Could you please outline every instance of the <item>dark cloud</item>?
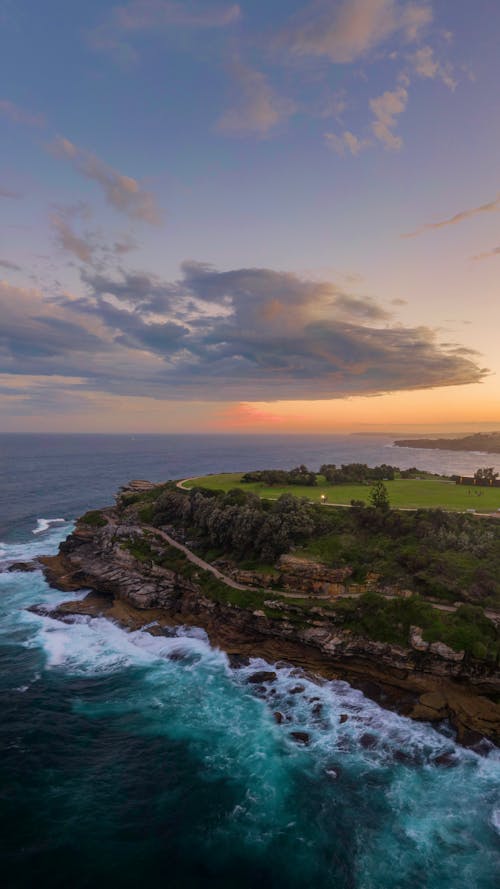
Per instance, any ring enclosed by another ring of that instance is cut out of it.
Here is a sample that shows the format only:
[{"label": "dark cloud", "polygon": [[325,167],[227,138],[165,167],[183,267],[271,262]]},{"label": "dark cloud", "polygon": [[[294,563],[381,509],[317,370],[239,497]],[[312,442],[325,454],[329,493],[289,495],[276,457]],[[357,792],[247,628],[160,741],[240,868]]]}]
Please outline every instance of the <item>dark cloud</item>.
[{"label": "dark cloud", "polygon": [[326,399],[481,382],[486,372],[478,365],[476,354],[457,343],[441,344],[432,329],[426,327],[406,328],[392,323],[388,314],[372,299],[348,295],[329,282],[306,280],[289,273],[253,268],[220,272],[207,265],[190,261],[183,265],[181,280],[170,283],[144,273],[122,273],[118,278],[85,271],[85,296],[75,299],[42,300],[34,293],[0,288],[7,311],[2,310],[1,371],[36,374],[65,374],[72,377],[85,377],[89,388],[108,392],[164,398],[226,400]]}]

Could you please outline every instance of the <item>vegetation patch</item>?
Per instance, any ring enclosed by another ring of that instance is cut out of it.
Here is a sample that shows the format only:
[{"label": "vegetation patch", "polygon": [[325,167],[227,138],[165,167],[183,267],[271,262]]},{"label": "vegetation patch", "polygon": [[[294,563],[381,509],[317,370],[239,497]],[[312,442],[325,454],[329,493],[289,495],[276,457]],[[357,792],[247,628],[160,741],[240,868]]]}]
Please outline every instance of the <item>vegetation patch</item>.
[{"label": "vegetation patch", "polygon": [[91,527],[104,527],[107,523],[107,521],[100,510],[92,510],[87,512],[81,517],[80,522],[81,522]]}]

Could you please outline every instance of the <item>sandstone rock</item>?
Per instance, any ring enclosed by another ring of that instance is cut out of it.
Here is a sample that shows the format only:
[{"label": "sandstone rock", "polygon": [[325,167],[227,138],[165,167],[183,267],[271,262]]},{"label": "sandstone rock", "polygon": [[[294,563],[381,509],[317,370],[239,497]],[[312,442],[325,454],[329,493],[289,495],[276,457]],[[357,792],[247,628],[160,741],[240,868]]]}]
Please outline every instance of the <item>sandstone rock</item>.
[{"label": "sandstone rock", "polygon": [[443,711],[447,709],[447,702],[445,697],[439,692],[429,692],[421,695],[419,699],[420,704],[433,710],[438,711]]},{"label": "sandstone rock", "polygon": [[422,633],[423,635],[423,631],[421,627],[411,626],[410,631],[409,641],[411,646],[414,650],[421,651],[427,651],[429,648],[429,643],[423,640]]},{"label": "sandstone rock", "polygon": [[442,642],[437,641],[431,644],[429,649],[432,653],[445,660],[455,662],[459,662],[463,661],[465,654],[464,650],[457,652]]}]

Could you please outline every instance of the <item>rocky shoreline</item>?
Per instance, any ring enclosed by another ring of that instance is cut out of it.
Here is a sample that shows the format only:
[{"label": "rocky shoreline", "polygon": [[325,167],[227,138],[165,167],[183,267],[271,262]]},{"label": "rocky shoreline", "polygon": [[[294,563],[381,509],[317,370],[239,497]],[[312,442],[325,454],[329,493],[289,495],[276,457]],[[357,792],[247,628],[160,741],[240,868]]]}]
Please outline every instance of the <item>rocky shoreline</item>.
[{"label": "rocky shoreline", "polygon": [[102,615],[132,629],[144,627],[154,634],[163,634],[168,627],[182,624],[201,627],[206,630],[212,644],[221,647],[230,657],[259,656],[272,663],[284,661],[328,679],[345,679],[385,707],[415,719],[439,723],[447,719],[456,730],[458,741],[469,746],[477,745],[483,737],[500,744],[500,705],[495,699],[500,693],[500,672],[477,662],[465,662],[463,656],[438,643],[431,648],[415,632],[408,648],[374,641],[355,635],[314,613],[298,624],[293,609],[276,620],[259,608],[253,609],[215,600],[206,595],[194,577],[186,577],[177,571],[137,559],[122,543],[143,530],[121,521],[119,513],[107,509],[105,526],[91,527],[80,521],[75,530],[61,545],[59,555],[41,559],[49,583],[64,591],[89,588],[91,592],[83,600],[62,603],[50,616],[69,621],[74,614]]}]

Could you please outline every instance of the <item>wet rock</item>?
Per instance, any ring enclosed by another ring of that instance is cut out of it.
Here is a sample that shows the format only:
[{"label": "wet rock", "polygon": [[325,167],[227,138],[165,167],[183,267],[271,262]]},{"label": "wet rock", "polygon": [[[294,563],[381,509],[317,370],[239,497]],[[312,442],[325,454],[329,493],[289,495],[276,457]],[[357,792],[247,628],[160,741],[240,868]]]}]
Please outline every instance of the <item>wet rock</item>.
[{"label": "wet rock", "polygon": [[340,767],[336,766],[328,766],[325,770],[325,775],[332,781],[337,781],[341,774],[341,770]]},{"label": "wet rock", "polygon": [[433,758],[432,762],[436,765],[446,768],[451,768],[456,767],[459,763],[459,759],[454,753],[450,752],[445,752]]},{"label": "wet rock", "polygon": [[274,682],[277,678],[277,674],[273,671],[258,671],[248,677],[247,682],[253,684],[259,684],[263,682]]},{"label": "wet rock", "polygon": [[311,711],[313,716],[318,718],[322,715],[323,707],[322,703],[319,702],[314,704]]},{"label": "wet rock", "polygon": [[372,749],[376,747],[377,743],[377,739],[375,735],[368,733],[364,733],[359,740],[360,745],[365,749]]},{"label": "wet rock", "polygon": [[298,684],[290,689],[289,692],[291,694],[299,694],[304,692],[305,690],[305,686],[303,685]]},{"label": "wet rock", "polygon": [[275,711],[273,715],[276,723],[280,725],[284,722],[285,718],[283,714],[279,711]]},{"label": "wet rock", "polygon": [[184,661],[189,658],[189,653],[181,650],[177,650],[172,652],[168,654],[168,660],[176,662],[180,662]]},{"label": "wet rock", "polygon": [[27,562],[19,561],[21,562],[16,562],[10,565],[7,569],[8,572],[22,572],[26,573],[35,571],[40,567],[34,562]]},{"label": "wet rock", "polygon": [[250,663],[250,657],[238,653],[228,654],[228,659],[230,667],[234,669],[238,669],[242,667],[248,666]]},{"label": "wet rock", "polygon": [[417,756],[406,751],[401,750],[397,749],[392,752],[392,757],[394,761],[403,765],[414,766],[418,765],[421,760]]},{"label": "wet rock", "polygon": [[257,696],[263,698],[267,696],[268,691],[266,687],[262,685],[258,686],[257,686],[253,689],[253,693]]},{"label": "wet rock", "polygon": [[290,733],[290,737],[294,740],[299,744],[307,747],[310,743],[310,737],[309,733],[301,731],[294,731]]},{"label": "wet rock", "polygon": [[343,714],[340,715],[339,722],[341,724],[343,724],[348,721],[349,717],[348,714],[343,713]]}]

